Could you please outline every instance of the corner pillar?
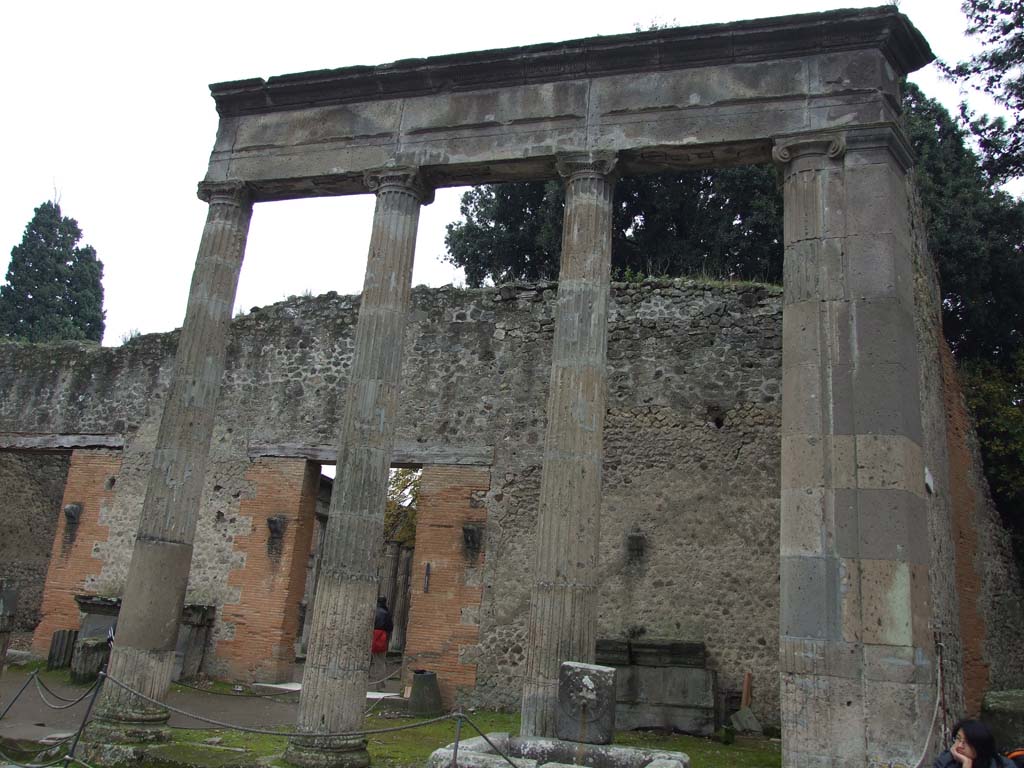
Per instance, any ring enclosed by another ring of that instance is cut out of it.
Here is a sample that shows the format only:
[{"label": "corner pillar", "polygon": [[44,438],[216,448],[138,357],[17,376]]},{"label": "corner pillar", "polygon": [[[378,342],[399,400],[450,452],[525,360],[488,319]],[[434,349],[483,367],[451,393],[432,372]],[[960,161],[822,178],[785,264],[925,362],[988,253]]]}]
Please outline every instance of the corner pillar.
[{"label": "corner pillar", "polygon": [[366,175],[366,184],[377,197],[362,299],[355,334],[355,348],[339,439],[337,472],[322,553],[297,722],[297,735],[290,740],[284,759],[307,768],[334,766],[358,768],[370,764],[365,740],[302,736],[306,733],[344,733],[361,729],[368,680],[373,617],[377,592],[387,487],[398,402],[404,334],[409,305],[416,234],[420,207],[433,199],[415,169],[390,169]]},{"label": "corner pillar", "polygon": [[558,169],[566,184],[562,248],[536,541],[535,573],[528,624],[526,678],[523,691],[521,734],[553,737],[559,668],[563,661],[593,662],[595,650],[597,609],[595,580],[599,545],[603,449],[602,444],[607,392],[606,351],[611,255],[615,156],[611,153],[582,153],[559,157]]},{"label": "corner pillar", "polygon": [[780,571],[780,656],[783,762],[788,767],[915,765],[928,742],[935,702],[934,646],[929,627],[929,542],[925,500],[918,366],[914,320],[913,258],[906,174],[912,157],[896,127],[881,127],[785,139],[777,143],[773,155],[784,171],[785,228]]},{"label": "corner pillar", "polygon": [[[199,187],[199,196],[210,204],[195,267],[185,317],[177,348],[173,377],[163,412],[128,574],[108,675],[158,701],[164,700],[170,683],[179,625],[190,569],[196,523],[208,459],[215,412],[225,364],[231,317],[253,205],[244,182],[203,183]],[[106,738],[133,740],[146,735],[147,728],[166,722],[168,712],[108,683],[97,708],[101,726],[107,726]]]}]

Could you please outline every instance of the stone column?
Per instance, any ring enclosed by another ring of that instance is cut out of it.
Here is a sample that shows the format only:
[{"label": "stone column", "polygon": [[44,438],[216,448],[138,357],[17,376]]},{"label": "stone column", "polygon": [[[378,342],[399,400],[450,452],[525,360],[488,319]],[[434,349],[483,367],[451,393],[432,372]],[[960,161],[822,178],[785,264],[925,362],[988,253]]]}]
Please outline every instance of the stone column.
[{"label": "stone column", "polygon": [[397,574],[399,562],[399,555],[400,543],[396,541],[385,542],[381,566],[381,581],[379,595],[386,599],[388,608],[394,617],[396,598]]},{"label": "stone column", "polygon": [[537,551],[528,627],[526,678],[523,691],[521,734],[553,737],[559,668],[562,661],[592,662],[594,658],[597,607],[595,581],[598,554],[603,451],[602,440],[606,403],[606,350],[611,251],[614,154],[608,153],[562,156],[558,162],[558,171],[566,180],[565,210],[543,466],[536,534]]},{"label": "stone column", "polygon": [[367,175],[367,184],[377,197],[365,280],[357,326],[355,348],[339,441],[337,473],[323,550],[297,722],[298,735],[292,738],[284,758],[301,766],[366,766],[369,762],[365,739],[302,738],[301,733],[348,732],[361,728],[369,668],[372,628],[387,488],[399,391],[404,331],[408,314],[414,251],[420,207],[431,199],[414,169],[391,169]]},{"label": "stone column", "polygon": [[929,541],[925,502],[920,399],[914,322],[913,259],[906,173],[912,156],[897,128],[881,127],[786,139],[777,143],[773,155],[784,168],[785,232],[780,568],[780,659],[784,765],[790,768],[834,766],[915,765],[927,742],[935,700],[934,647],[929,628]]},{"label": "stone column", "polygon": [[390,641],[390,650],[400,652],[404,650],[407,631],[410,597],[410,582],[413,547],[402,547],[399,558],[395,602],[393,612],[394,632]]},{"label": "stone column", "polygon": [[[233,305],[253,206],[245,183],[203,183],[199,187],[199,196],[210,204],[195,267],[185,317],[178,344],[172,382],[166,399],[128,574],[109,669],[110,676],[153,698],[163,701],[169,686],[180,619],[190,569],[194,535],[209,453],[215,412],[223,374]],[[111,739],[122,733],[130,738],[140,735],[137,726],[165,722],[169,713],[107,683],[99,707],[99,717],[111,727]]]}]

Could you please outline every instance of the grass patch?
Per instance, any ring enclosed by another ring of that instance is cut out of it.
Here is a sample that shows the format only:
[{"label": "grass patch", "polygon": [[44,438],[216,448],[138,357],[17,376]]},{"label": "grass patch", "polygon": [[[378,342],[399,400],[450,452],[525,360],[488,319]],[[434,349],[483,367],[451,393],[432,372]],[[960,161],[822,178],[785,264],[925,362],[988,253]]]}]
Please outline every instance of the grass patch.
[{"label": "grass patch", "polygon": [[727,746],[712,740],[693,736],[654,731],[616,732],[615,743],[620,745],[683,752],[690,756],[692,765],[701,768],[781,768],[781,746],[779,742],[764,738],[737,736],[734,744]]},{"label": "grass patch", "polygon": [[[735,744],[726,746],[708,739],[658,731],[617,732],[615,744],[687,753],[696,768],[781,768],[781,753],[779,742],[764,738],[738,736]],[[174,762],[216,767],[230,765],[246,755],[225,750],[218,752],[202,743],[209,739],[218,738],[220,747],[245,749],[250,756],[270,765],[280,764],[272,759],[281,755],[287,746],[287,738],[216,729],[174,729],[172,744],[165,746],[166,754],[174,756]],[[423,765],[433,751],[454,741],[455,721],[447,720],[401,731],[368,735],[367,742],[373,765],[394,768]],[[468,715],[484,733],[497,732],[519,733],[519,715],[483,711]],[[382,729],[424,722],[424,718],[387,717],[374,714],[364,720],[366,730]],[[467,722],[462,725],[462,738],[468,739],[479,735]],[[203,761],[205,755],[213,755],[213,761]]]},{"label": "grass patch", "polygon": [[283,737],[219,729],[173,729],[172,734],[172,743],[178,745],[201,745],[208,740],[213,738],[220,739],[218,746],[231,748],[240,748],[245,749],[253,755],[260,758],[273,756],[283,752],[287,744],[287,739]]}]

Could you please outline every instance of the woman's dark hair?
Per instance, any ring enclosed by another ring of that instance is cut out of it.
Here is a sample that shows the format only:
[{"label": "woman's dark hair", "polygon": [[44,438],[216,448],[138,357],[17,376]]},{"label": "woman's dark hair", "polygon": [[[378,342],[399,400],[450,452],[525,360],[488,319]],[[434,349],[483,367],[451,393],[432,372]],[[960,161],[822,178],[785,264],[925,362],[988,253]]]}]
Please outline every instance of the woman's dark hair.
[{"label": "woman's dark hair", "polygon": [[980,768],[988,768],[993,762],[997,753],[994,737],[989,727],[980,721],[967,719],[956,723],[952,731],[954,737],[958,732],[962,732],[964,738],[977,754],[974,764]]}]

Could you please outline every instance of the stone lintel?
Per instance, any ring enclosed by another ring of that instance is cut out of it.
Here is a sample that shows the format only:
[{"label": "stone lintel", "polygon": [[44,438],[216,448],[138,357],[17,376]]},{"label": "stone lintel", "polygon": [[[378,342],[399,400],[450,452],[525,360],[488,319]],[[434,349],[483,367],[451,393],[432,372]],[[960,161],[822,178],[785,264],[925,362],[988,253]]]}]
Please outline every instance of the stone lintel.
[{"label": "stone lintel", "polygon": [[63,434],[41,433],[0,433],[0,450],[53,451],[64,451],[80,448],[94,448],[123,449],[125,442],[123,435],[112,434]]},{"label": "stone lintel", "polygon": [[[413,442],[400,442],[395,445],[392,455],[392,466],[450,465],[473,466],[489,466],[493,463],[494,447],[486,445],[476,445],[460,446],[424,444]],[[322,463],[333,464],[337,459],[337,447],[333,445],[316,445],[293,443],[254,443],[249,445],[248,454],[250,459],[262,457],[293,458],[301,458]]]},{"label": "stone lintel", "polygon": [[887,5],[874,8],[835,11],[587,38],[570,41],[406,60],[377,66],[358,66],[212,84],[210,89],[221,117],[266,113],[317,106],[434,95],[441,89],[454,92],[642,72],[662,71],[870,49],[880,50],[899,76],[915,71],[935,59],[925,39],[904,15]]}]

